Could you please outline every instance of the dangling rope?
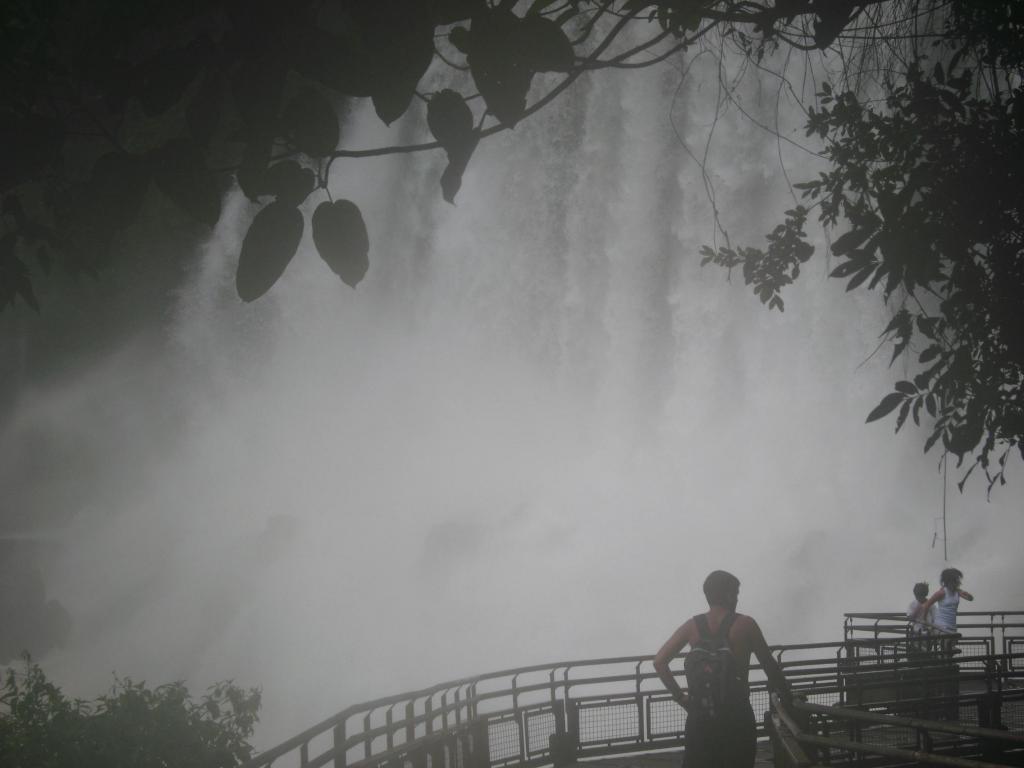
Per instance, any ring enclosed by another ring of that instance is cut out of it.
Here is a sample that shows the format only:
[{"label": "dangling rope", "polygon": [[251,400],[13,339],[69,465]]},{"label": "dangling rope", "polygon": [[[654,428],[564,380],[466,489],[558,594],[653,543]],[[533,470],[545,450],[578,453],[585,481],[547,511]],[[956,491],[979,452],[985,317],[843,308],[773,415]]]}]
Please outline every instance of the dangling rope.
[{"label": "dangling rope", "polygon": [[948,563],[947,527],[947,479],[948,457],[948,451],[943,454],[943,499],[942,512],[943,532],[944,554],[944,561]]}]

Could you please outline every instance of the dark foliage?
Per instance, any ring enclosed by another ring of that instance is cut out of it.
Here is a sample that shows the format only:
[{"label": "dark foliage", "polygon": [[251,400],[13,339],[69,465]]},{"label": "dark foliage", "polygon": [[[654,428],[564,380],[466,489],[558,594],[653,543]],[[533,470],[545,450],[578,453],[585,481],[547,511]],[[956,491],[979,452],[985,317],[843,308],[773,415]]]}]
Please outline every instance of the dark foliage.
[{"label": "dark foliage", "polygon": [[[920,60],[887,84],[884,106],[868,106],[853,91],[835,92],[826,84],[818,95],[819,107],[810,111],[806,132],[822,137],[832,170],[797,186],[818,210],[822,223],[847,229],[832,244],[831,253],[840,260],[830,275],[847,281],[847,290],[877,288],[896,310],[882,337],[892,343],[891,364],[905,354],[915,357],[917,374],[897,385],[868,416],[869,423],[896,412],[896,432],[911,418],[917,425],[926,414],[932,430],[923,447],[926,452],[938,443],[960,463],[972,456],[960,481],[960,489],[976,466],[983,469],[990,487],[1005,483],[1005,464],[1015,446],[1024,456],[1024,324],[1020,317],[1020,302],[1024,295],[1024,193],[1019,182],[1024,169],[1024,96],[1019,79],[993,80],[987,90],[968,61],[1005,60],[993,40],[976,56],[956,38],[950,54],[926,70]],[[729,268],[740,266],[762,301],[775,302],[775,290],[790,281],[809,246],[798,238],[783,243],[784,258],[771,259],[786,221],[770,237],[769,249],[709,250],[705,259]],[[981,31],[972,29],[968,39],[981,40]]]},{"label": "dark foliage", "polygon": [[248,740],[258,719],[260,692],[255,689],[246,691],[227,681],[213,686],[196,702],[181,682],[152,688],[127,680],[119,680],[110,693],[91,702],[69,699],[26,657],[23,673],[8,669],[0,695],[0,764],[12,768],[234,768],[253,756]]},{"label": "dark foliage", "polygon": [[[936,443],[988,472],[990,483],[1003,482],[1006,458],[1024,435],[1021,400],[1022,327],[1013,310],[1022,290],[1020,199],[1020,92],[1022,11],[1019,3],[972,0],[760,0],[216,0],[180,3],[40,0],[7,8],[0,47],[5,96],[0,112],[0,194],[5,194],[0,238],[0,310],[19,301],[40,309],[33,285],[56,264],[73,273],[99,275],[154,189],[206,228],[217,224],[223,191],[233,182],[259,206],[240,255],[236,282],[240,298],[250,302],[270,290],[295,255],[306,226],[301,204],[322,195],[309,228],[326,266],[355,288],[370,268],[370,239],[357,201],[329,201],[326,191],[332,170],[346,157],[441,149],[449,160],[438,181],[445,201],[454,202],[478,143],[541,110],[585,72],[619,66],[644,67],[715,38],[760,67],[779,46],[799,50],[889,50],[916,35],[918,20],[928,15],[942,22],[926,36],[939,47],[886,58],[885,104],[869,106],[855,88],[823,85],[807,131],[823,140],[833,170],[801,186],[808,207],[794,207],[768,237],[766,248],[705,248],[704,261],[738,269],[768,308],[784,309],[782,293],[813,253],[803,229],[814,209],[823,224],[847,229],[831,248],[840,261],[833,274],[853,288],[877,289],[897,307],[887,332],[894,355],[915,352],[922,369],[871,412],[870,421],[895,411],[897,429],[926,415],[934,424],[926,449]],[[410,146],[346,150],[338,113],[353,98],[369,98],[384,124],[404,116],[423,125],[424,142]],[[430,67],[444,67],[448,85],[431,94],[417,90]],[[625,28],[647,30],[646,43],[609,54]]]}]

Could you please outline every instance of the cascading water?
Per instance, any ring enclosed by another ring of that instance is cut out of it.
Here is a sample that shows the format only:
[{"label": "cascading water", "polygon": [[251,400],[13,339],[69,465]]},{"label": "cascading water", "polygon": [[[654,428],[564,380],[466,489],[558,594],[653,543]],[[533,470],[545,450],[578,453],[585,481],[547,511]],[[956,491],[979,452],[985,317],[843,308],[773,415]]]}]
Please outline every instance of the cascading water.
[{"label": "cascading water", "polygon": [[[317,258],[309,240],[267,298],[245,306],[234,295],[233,270],[252,206],[234,193],[157,350],[138,341],[50,390],[24,394],[3,435],[3,453],[12,458],[29,432],[75,455],[62,464],[46,446],[48,490],[6,474],[19,499],[35,499],[91,476],[88,492],[56,494],[79,504],[42,559],[48,593],[68,607],[74,626],[65,648],[43,659],[53,677],[79,695],[96,695],[115,672],[155,682],[184,677],[197,687],[223,677],[264,686],[264,713],[256,744],[265,746],[348,704],[457,676],[534,662],[653,651],[676,624],[701,607],[700,581],[711,568],[729,568],[742,578],[741,606],[758,616],[771,642],[825,639],[838,635],[843,610],[899,610],[915,580],[937,575],[942,556],[928,548],[942,490],[932,457],[920,459],[920,437],[861,422],[893,379],[882,358],[861,367],[887,317],[873,297],[848,298],[824,277],[820,260],[788,295],[786,313],[767,312],[738,281],[699,266],[698,247],[714,236],[712,213],[697,168],[680,141],[701,150],[717,95],[709,79],[663,72],[609,73],[582,81],[549,109],[479,147],[454,208],[439,196],[440,154],[338,162],[331,191],[360,203],[371,235],[371,270],[356,292],[341,284]],[[735,115],[720,122],[709,164],[727,226],[737,242],[757,242],[788,204],[774,139]],[[976,488],[963,510],[954,555],[984,608],[1010,603],[1021,571],[1008,554],[1022,527],[1011,493],[986,508]],[[349,147],[388,141],[371,112],[359,107],[345,127]]]}]

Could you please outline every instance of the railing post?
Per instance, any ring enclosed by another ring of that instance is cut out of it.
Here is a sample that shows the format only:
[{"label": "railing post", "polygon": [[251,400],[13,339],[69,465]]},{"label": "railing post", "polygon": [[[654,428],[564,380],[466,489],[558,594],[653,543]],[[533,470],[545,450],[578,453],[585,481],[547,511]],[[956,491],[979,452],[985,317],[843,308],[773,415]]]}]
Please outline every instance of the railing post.
[{"label": "railing post", "polygon": [[567,685],[565,697],[566,717],[566,744],[572,747],[574,756],[578,756],[581,750],[578,706],[576,702],[569,698],[569,690]]},{"label": "railing post", "polygon": [[[978,719],[980,727],[1002,730],[1008,730],[1002,723],[1001,710],[1001,695],[997,692],[990,691],[978,700]],[[982,760],[989,762],[1000,763],[1004,753],[1003,746],[998,740],[983,738],[981,744]]]},{"label": "railing post", "polygon": [[363,730],[365,735],[363,740],[364,746],[364,759],[369,759],[372,753],[372,737],[368,735],[371,730],[371,715],[373,710],[371,708],[366,714],[363,719]]},{"label": "railing post", "polygon": [[343,718],[333,729],[333,739],[335,755],[334,760],[334,768],[345,768],[347,761],[347,751],[345,746],[346,740],[346,732],[345,721]]},{"label": "railing post", "polygon": [[414,705],[414,699],[410,699],[407,703],[405,709],[406,733],[406,743],[409,743],[415,740]]},{"label": "railing post", "polygon": [[552,762],[555,768],[571,764],[575,761],[576,746],[566,733],[565,722],[565,701],[559,700],[552,703],[552,707],[556,723],[556,732],[549,737],[549,748]]},{"label": "railing post", "polygon": [[519,676],[517,672],[512,678],[511,685],[513,710],[519,734],[519,747],[522,762],[527,762],[528,749],[527,724],[525,714],[519,709],[517,681]]},{"label": "railing post", "polygon": [[490,768],[489,739],[488,719],[484,718],[474,720],[469,729],[470,749],[469,768]]}]

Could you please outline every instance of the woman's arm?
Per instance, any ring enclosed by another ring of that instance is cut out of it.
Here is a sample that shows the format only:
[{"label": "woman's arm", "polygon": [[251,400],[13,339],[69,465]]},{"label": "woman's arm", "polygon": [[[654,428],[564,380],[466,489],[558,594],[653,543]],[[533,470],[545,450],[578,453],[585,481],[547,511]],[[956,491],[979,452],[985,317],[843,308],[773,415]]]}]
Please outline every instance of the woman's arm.
[{"label": "woman's arm", "polygon": [[945,590],[941,588],[934,593],[928,599],[922,606],[918,613],[919,617],[923,618],[927,617],[929,609],[939,600],[945,597]]},{"label": "woman's arm", "polygon": [[974,601],[974,596],[970,593],[965,590],[961,589],[958,590],[961,597],[969,601]]},{"label": "woman's arm", "polygon": [[791,698],[790,687],[779,664],[772,655],[758,624],[751,617],[750,641],[751,649],[760,663],[768,681],[769,688],[779,694],[783,701],[788,704]]},{"label": "woman's arm", "polygon": [[661,681],[676,701],[685,709],[689,709],[689,697],[677,683],[673,674],[670,669],[669,664],[690,641],[693,630],[693,621],[689,620],[677,629],[657,653],[654,659],[653,665]]}]

